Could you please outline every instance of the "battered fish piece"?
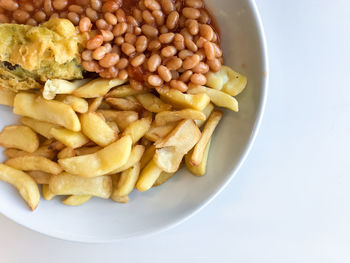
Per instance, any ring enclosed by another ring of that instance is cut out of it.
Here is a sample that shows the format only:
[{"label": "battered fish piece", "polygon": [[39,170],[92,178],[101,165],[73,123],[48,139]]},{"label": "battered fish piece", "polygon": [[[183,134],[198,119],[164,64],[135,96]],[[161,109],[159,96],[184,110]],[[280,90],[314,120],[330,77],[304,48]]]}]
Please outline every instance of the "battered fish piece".
[{"label": "battered fish piece", "polygon": [[8,88],[15,91],[32,89],[41,87],[46,80],[51,79],[61,79],[70,80],[83,78],[83,69],[80,63],[80,59],[79,52],[82,48],[82,38],[76,31],[75,27],[69,20],[65,19],[52,18],[48,22],[36,27],[26,25],[12,24],[0,24],[0,86]]}]

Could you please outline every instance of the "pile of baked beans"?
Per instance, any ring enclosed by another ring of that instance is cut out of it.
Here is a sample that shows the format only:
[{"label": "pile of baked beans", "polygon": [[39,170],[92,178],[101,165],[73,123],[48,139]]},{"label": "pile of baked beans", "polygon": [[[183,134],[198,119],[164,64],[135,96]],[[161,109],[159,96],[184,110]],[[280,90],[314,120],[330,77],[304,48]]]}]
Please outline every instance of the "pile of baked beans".
[{"label": "pile of baked beans", "polygon": [[202,0],[61,0],[0,0],[0,23],[14,23],[36,25],[44,22],[53,17],[67,18],[83,33],[89,36],[85,48],[81,55],[83,68],[87,71],[97,73],[103,78],[112,78],[129,79],[132,87],[138,89],[157,87],[168,85],[183,92],[187,90],[190,84],[205,85],[207,80],[205,74],[209,71],[218,72],[223,62],[222,52],[219,46],[219,38],[209,14],[206,9]]}]

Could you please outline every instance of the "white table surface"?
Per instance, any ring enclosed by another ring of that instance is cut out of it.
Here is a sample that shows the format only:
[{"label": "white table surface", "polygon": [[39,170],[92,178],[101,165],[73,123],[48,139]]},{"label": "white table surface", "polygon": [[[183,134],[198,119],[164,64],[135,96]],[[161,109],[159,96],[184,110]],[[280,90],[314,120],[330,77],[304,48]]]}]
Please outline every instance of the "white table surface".
[{"label": "white table surface", "polygon": [[257,0],[265,26],[270,56],[270,91],[265,115],[261,129],[250,155],[235,179],[213,202],[190,220],[172,230],[149,237],[112,244],[87,245],[56,240],[28,230],[0,215],[0,262],[51,262],[177,262],[284,262],[319,262],[350,262],[350,157],[350,87],[349,83],[350,69],[350,0],[297,0],[293,1],[275,0]]}]

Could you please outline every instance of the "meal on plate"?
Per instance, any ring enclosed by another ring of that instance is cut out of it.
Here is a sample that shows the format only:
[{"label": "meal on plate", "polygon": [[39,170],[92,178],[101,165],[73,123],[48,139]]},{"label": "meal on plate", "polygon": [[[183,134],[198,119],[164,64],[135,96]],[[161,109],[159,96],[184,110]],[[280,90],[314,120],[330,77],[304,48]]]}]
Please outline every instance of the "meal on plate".
[{"label": "meal on plate", "polygon": [[6,126],[0,133],[0,144],[5,148],[4,155],[8,158],[0,167],[0,180],[13,184],[33,211],[40,201],[39,187],[41,184],[43,197],[48,201],[59,195],[64,196],[63,203],[71,206],[80,205],[95,197],[110,199],[122,203],[128,202],[130,193],[135,189],[142,192],[165,183],[180,169],[183,163],[192,174],[199,176],[205,175],[212,136],[223,115],[222,108],[238,111],[238,103],[235,96],[242,92],[247,82],[246,77],[225,66],[218,28],[202,0],[14,0],[0,0],[0,104],[13,107],[13,113],[19,116],[19,124]]}]

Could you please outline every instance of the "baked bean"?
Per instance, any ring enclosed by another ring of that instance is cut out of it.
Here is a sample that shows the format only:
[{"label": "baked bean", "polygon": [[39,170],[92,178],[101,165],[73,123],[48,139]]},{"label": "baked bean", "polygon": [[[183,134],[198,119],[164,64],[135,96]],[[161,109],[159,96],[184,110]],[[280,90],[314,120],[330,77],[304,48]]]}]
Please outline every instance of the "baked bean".
[{"label": "baked bean", "polygon": [[222,64],[221,64],[220,60],[215,58],[215,59],[208,61],[207,62],[208,66],[209,65],[210,70],[214,72],[218,72],[221,68]]},{"label": "baked bean", "polygon": [[109,24],[105,21],[107,20],[102,19],[98,19],[95,24],[98,29],[107,29]]},{"label": "baked bean", "polygon": [[60,18],[60,15],[57,13],[53,13],[50,17],[50,19],[55,18]]},{"label": "baked bean", "polygon": [[180,77],[180,80],[186,83],[189,82],[191,77],[193,73],[191,70],[187,70],[183,72]]},{"label": "baked bean", "polygon": [[178,90],[182,92],[186,92],[188,89],[187,85],[182,81],[180,80],[171,80],[170,83],[170,87]]},{"label": "baked bean", "polygon": [[180,58],[176,57],[171,57],[165,64],[169,70],[178,70],[182,65],[182,60]]},{"label": "baked bean", "polygon": [[121,6],[119,1],[117,2],[118,1],[108,0],[110,1],[107,1],[103,4],[102,8],[102,12],[113,12],[117,11],[120,7]]},{"label": "baked bean", "polygon": [[198,48],[194,42],[190,39],[189,38],[185,38],[184,40],[186,48],[193,52],[195,52],[199,49]]},{"label": "baked bean", "polygon": [[195,53],[199,56],[200,60],[201,61],[205,60],[206,56],[204,50],[205,49],[200,48],[202,49],[200,49]]},{"label": "baked bean", "polygon": [[29,13],[23,10],[19,9],[17,10],[15,10],[12,14],[13,18],[20,23],[25,23],[30,17]]},{"label": "baked bean", "polygon": [[100,60],[99,61],[99,65],[105,68],[109,68],[113,66],[117,63],[119,59],[119,55],[115,53],[108,53]]},{"label": "baked bean", "polygon": [[172,1],[173,0],[161,0],[161,3],[162,9],[166,14],[170,14],[173,11],[175,11],[175,7]]},{"label": "baked bean", "polygon": [[93,39],[88,40],[86,44],[86,48],[90,50],[93,50],[97,48],[103,44],[103,37],[102,35],[98,35],[92,38]]},{"label": "baked bean", "polygon": [[165,20],[165,18],[163,12],[160,10],[156,10],[152,11],[152,14],[155,19],[156,23],[158,26],[162,26],[164,24]]},{"label": "baked bean", "polygon": [[129,83],[130,82],[131,89],[132,88],[136,90],[142,90],[143,88],[143,86],[141,82],[133,79],[130,79]]},{"label": "baked bean", "polygon": [[196,8],[201,8],[203,6],[203,2],[200,0],[185,0],[185,5],[189,7]]},{"label": "baked bean", "polygon": [[183,50],[185,47],[184,38],[181,34],[177,33],[176,33],[174,37],[174,46],[179,50]]},{"label": "baked bean", "polygon": [[104,17],[107,23],[111,25],[116,25],[118,21],[117,22],[117,17],[113,14],[109,12],[108,12],[104,14]]},{"label": "baked bean", "polygon": [[76,4],[80,6],[87,6],[89,4],[89,0],[75,0]]},{"label": "baked bean", "polygon": [[169,33],[161,34],[159,37],[159,41],[163,44],[168,44],[172,42],[174,38],[175,34],[171,32]]},{"label": "baked bean", "polygon": [[92,52],[92,58],[96,60],[100,60],[101,59],[105,56],[107,52],[106,47],[102,46],[101,46],[97,48]]},{"label": "baked bean", "polygon": [[183,50],[178,53],[178,57],[183,60],[190,56],[192,56],[194,53],[193,52],[186,49]]},{"label": "baked bean", "polygon": [[190,77],[191,82],[197,85],[205,85],[207,81],[206,77],[202,74],[198,73],[194,73],[193,75],[192,73],[191,79]]},{"label": "baked bean", "polygon": [[46,16],[45,12],[44,12],[40,10],[41,11],[37,11],[34,15],[35,20],[40,23],[41,22],[45,21],[46,20]]},{"label": "baked bean", "polygon": [[196,44],[198,48],[202,48],[204,43],[208,40],[203,37],[199,37],[197,41],[196,40]]},{"label": "baked bean", "polygon": [[193,36],[191,35],[187,29],[188,28],[183,28],[182,30],[181,28],[180,34],[182,34],[184,38],[186,38],[192,40],[193,40]]},{"label": "baked bean", "polygon": [[102,4],[100,0],[90,0],[90,5],[93,9],[97,11],[101,11]]},{"label": "baked bean", "polygon": [[124,58],[121,58],[117,63],[116,65],[118,69],[124,69],[128,66],[129,62],[128,59]]},{"label": "baked bean", "polygon": [[34,6],[30,3],[19,3],[21,4],[21,8],[28,12],[33,12],[34,10]]},{"label": "baked bean", "polygon": [[123,69],[124,70],[120,70],[118,74],[118,78],[122,80],[126,80],[128,78],[128,74],[127,70]]},{"label": "baked bean", "polygon": [[144,63],[144,62],[146,58],[147,57],[143,54],[140,54],[136,56],[130,61],[132,62],[130,62],[132,66],[137,67]]},{"label": "baked bean", "polygon": [[149,10],[146,10],[142,11],[142,17],[145,23],[150,24],[148,25],[152,25],[155,21],[155,19]]},{"label": "baked bean", "polygon": [[33,26],[37,26],[37,21],[35,19],[31,18],[27,20],[26,24],[29,25]]},{"label": "baked bean", "polygon": [[173,56],[177,53],[177,49],[173,46],[166,46],[168,47],[164,47],[161,51],[162,56],[165,57],[169,57]]},{"label": "baked bean", "polygon": [[4,8],[6,10],[11,11],[15,11],[19,6],[17,2],[12,0],[0,0],[0,7]]},{"label": "baked bean", "polygon": [[214,43],[212,43],[213,47],[214,47],[215,55],[217,58],[221,57],[222,55],[222,51],[218,45]]},{"label": "baked bean", "polygon": [[181,9],[182,5],[182,1],[176,1],[174,5],[175,9],[179,12]]},{"label": "baked bean", "polygon": [[200,15],[199,19],[198,19],[200,23],[205,24],[211,23],[210,22],[210,17],[206,10],[202,8],[201,10],[200,8]]},{"label": "baked bean", "polygon": [[118,22],[126,22],[126,16],[124,11],[122,10],[124,9],[118,9],[115,14],[116,14],[116,16],[118,20]]},{"label": "baked bean", "polygon": [[92,26],[91,20],[87,17],[85,17],[81,19],[79,23],[79,28],[80,32],[86,32],[90,31],[90,30]]},{"label": "baked bean", "polygon": [[101,34],[103,37],[103,41],[105,42],[109,42],[113,40],[114,38],[114,36],[112,32],[108,30],[100,30]]},{"label": "baked bean", "polygon": [[199,56],[196,54],[194,54],[194,55],[186,57],[184,61],[183,62],[182,67],[186,70],[194,68],[200,61]]},{"label": "baked bean", "polygon": [[159,40],[155,39],[155,40],[150,41],[148,45],[148,48],[147,49],[151,51],[155,51],[160,49],[161,47],[161,42],[160,44]]},{"label": "baked bean", "polygon": [[43,9],[46,14],[47,15],[51,15],[53,13],[53,9],[51,0],[44,0],[44,4]]},{"label": "baked bean", "polygon": [[106,51],[106,53],[108,53],[112,51],[112,45],[109,43],[107,43],[103,45],[105,47]]},{"label": "baked bean", "polygon": [[37,1],[33,1],[33,4],[35,8],[41,8],[43,4],[43,0],[35,0]]},{"label": "baked bean", "polygon": [[152,26],[145,24],[144,25],[143,24],[141,28],[143,33],[143,34],[150,38],[156,38],[158,35],[158,29]]},{"label": "baked bean", "polygon": [[203,46],[205,54],[208,60],[213,60],[215,57],[215,50],[213,44],[210,42],[208,41],[204,43]]},{"label": "baked bean", "polygon": [[128,43],[123,43],[121,46],[121,48],[122,52],[128,56],[129,56],[133,53],[135,52],[135,48],[132,44]]},{"label": "baked bean", "polygon": [[134,34],[137,36],[141,34],[142,32],[141,28],[139,27],[134,27]]},{"label": "baked bean", "polygon": [[55,9],[61,11],[59,10],[64,10],[67,6],[68,5],[68,1],[66,0],[53,0],[52,5],[54,8]]},{"label": "baked bean", "polygon": [[153,11],[155,10],[159,10],[161,8],[159,3],[155,0],[144,0],[144,3],[145,7]]},{"label": "baked bean", "polygon": [[170,71],[166,66],[160,65],[158,68],[158,73],[159,75],[165,82],[169,82],[171,80],[172,76]]},{"label": "baked bean", "polygon": [[82,7],[78,5],[70,5],[68,8],[68,9],[70,12],[74,12],[78,14],[82,14],[84,11],[83,7]]},{"label": "baked bean", "polygon": [[186,22],[186,24],[188,31],[191,35],[197,35],[199,31],[199,26],[197,20],[192,19],[188,19]]},{"label": "baked bean", "polygon": [[10,20],[6,15],[2,14],[0,14],[0,23],[9,23],[10,21]]},{"label": "baked bean", "polygon": [[214,32],[210,25],[205,24],[201,24],[199,27],[199,32],[201,36],[209,41],[212,41],[214,33]]},{"label": "baked bean", "polygon": [[138,6],[141,11],[146,10],[146,8],[144,4],[144,1],[140,0],[142,1],[138,1]]},{"label": "baked bean", "polygon": [[135,43],[136,50],[139,54],[140,53],[144,52],[147,48],[148,41],[146,37],[142,35],[138,37]]},{"label": "baked bean", "polygon": [[160,33],[163,34],[168,33],[169,32],[168,28],[164,25],[163,24],[160,28]]},{"label": "baked bean", "polygon": [[118,45],[119,46],[123,44],[124,42],[124,37],[120,36],[119,36],[114,39],[114,43]]},{"label": "baked bean", "polygon": [[124,37],[126,43],[129,43],[133,45],[135,44],[137,38],[136,35],[130,33],[126,33]]},{"label": "baked bean", "polygon": [[68,12],[67,17],[74,25],[78,25],[80,20],[80,19],[79,15],[74,12]]},{"label": "baked bean", "polygon": [[163,84],[163,80],[157,75],[152,75],[148,76],[147,80],[148,82],[151,86],[158,87],[162,85]]},{"label": "baked bean", "polygon": [[114,45],[113,46],[111,52],[111,53],[115,53],[119,55],[120,57],[121,55],[121,50],[120,46]]},{"label": "baked bean", "polygon": [[187,20],[182,14],[179,19],[179,20],[178,24],[180,28],[184,28],[185,26],[186,20]]},{"label": "baked bean", "polygon": [[148,70],[151,72],[155,72],[160,64],[161,64],[161,58],[158,54],[154,54],[148,59],[147,64]]},{"label": "baked bean", "polygon": [[121,35],[125,33],[127,29],[127,23],[125,22],[121,22],[123,23],[118,23],[118,24],[114,26],[113,31],[113,35],[116,37]]},{"label": "baked bean", "polygon": [[89,7],[85,10],[85,12],[87,17],[91,19],[90,20],[93,22],[96,22],[99,18],[99,16],[97,12],[93,9]]},{"label": "baked bean", "polygon": [[166,25],[170,30],[174,29],[177,25],[179,18],[179,13],[176,11],[172,11],[168,16],[166,21]]},{"label": "baked bean", "polygon": [[212,37],[212,42],[216,43],[218,39],[218,37],[216,33],[214,31],[213,39]]},{"label": "baked bean", "polygon": [[126,32],[129,33],[133,33],[134,29],[134,26],[130,24],[127,24],[127,28]]},{"label": "baked bean", "polygon": [[143,20],[142,15],[142,11],[140,9],[136,8],[135,7],[132,11],[133,17],[140,23],[142,23]]},{"label": "baked bean", "polygon": [[66,19],[68,14],[68,12],[66,11],[61,12],[59,13],[59,17],[62,18]]},{"label": "baked bean", "polygon": [[200,13],[199,9],[196,8],[186,7],[184,8],[183,8],[182,12],[183,16],[189,19],[198,19],[200,17]]},{"label": "baked bean", "polygon": [[136,27],[137,26],[139,26],[139,24],[137,20],[132,16],[127,16],[126,20],[128,24],[132,25]]},{"label": "baked bean", "polygon": [[102,71],[102,69],[96,61],[83,61],[82,64],[83,68],[87,71],[92,72],[96,72],[98,73]]},{"label": "baked bean", "polygon": [[192,67],[192,71],[196,73],[206,74],[209,70],[209,66],[205,63],[203,62],[199,62],[193,69]]},{"label": "baked bean", "polygon": [[177,70],[171,70],[172,78],[172,79],[176,80],[179,79],[180,75],[179,73],[181,69]]},{"label": "baked bean", "polygon": [[118,75],[119,71],[113,66],[107,69],[104,69],[103,71],[99,73],[100,77],[107,79],[109,79],[116,78]]}]

